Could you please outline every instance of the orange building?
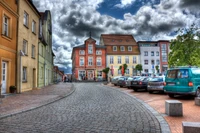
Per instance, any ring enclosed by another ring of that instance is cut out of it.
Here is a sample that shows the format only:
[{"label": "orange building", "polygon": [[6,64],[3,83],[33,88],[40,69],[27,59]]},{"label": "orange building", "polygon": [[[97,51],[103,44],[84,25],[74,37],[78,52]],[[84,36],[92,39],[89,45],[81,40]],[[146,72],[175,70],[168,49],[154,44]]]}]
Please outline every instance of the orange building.
[{"label": "orange building", "polygon": [[14,0],[0,0],[0,25],[1,23],[0,28],[1,33],[0,40],[0,63],[1,61],[0,70],[0,84],[2,84],[1,94],[10,92],[9,89],[10,86],[16,86],[16,61],[17,41],[17,23],[18,17],[19,17],[17,13],[18,7],[18,2]]},{"label": "orange building", "polygon": [[90,38],[86,39],[84,44],[73,48],[71,59],[72,59],[72,76],[74,80],[86,80],[105,79],[106,77],[106,75],[101,71],[106,68],[106,47],[104,46],[97,45],[95,40],[90,37]]}]

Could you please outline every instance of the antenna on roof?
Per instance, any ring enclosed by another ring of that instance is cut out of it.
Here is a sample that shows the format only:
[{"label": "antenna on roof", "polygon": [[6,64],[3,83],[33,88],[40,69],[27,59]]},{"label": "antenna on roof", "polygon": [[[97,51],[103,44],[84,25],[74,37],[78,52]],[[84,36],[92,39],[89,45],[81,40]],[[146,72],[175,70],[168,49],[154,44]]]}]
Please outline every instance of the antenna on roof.
[{"label": "antenna on roof", "polygon": [[90,39],[91,37],[91,30],[89,33]]}]

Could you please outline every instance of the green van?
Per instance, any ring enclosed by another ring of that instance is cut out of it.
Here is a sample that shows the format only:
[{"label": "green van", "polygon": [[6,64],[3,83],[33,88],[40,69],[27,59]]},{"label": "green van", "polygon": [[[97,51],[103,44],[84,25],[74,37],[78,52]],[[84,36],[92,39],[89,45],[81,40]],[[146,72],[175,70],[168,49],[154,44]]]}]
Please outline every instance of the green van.
[{"label": "green van", "polygon": [[200,97],[200,68],[194,67],[174,67],[176,68],[171,68],[168,70],[167,71],[165,76],[164,91],[164,92],[168,94],[169,97],[174,97],[174,95],[192,95]]}]

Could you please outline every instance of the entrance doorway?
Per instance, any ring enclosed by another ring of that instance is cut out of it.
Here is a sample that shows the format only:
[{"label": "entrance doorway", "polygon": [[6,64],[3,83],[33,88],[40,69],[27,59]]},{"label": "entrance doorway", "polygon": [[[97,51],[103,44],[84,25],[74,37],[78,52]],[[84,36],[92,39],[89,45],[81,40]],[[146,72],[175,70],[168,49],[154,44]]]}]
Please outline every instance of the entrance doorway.
[{"label": "entrance doorway", "polygon": [[2,94],[6,93],[7,85],[7,62],[3,61],[2,64],[2,82],[1,80],[2,86],[1,92]]},{"label": "entrance doorway", "polygon": [[88,71],[88,80],[94,80],[93,74],[94,76],[93,71]]}]

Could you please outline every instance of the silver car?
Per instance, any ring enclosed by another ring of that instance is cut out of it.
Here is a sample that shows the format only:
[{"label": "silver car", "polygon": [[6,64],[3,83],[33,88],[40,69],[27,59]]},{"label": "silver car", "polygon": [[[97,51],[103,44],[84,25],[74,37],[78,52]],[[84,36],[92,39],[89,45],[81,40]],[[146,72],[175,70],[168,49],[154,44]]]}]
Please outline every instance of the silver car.
[{"label": "silver car", "polygon": [[111,80],[111,83],[115,85],[116,87],[118,82],[118,81],[120,77],[123,77],[121,76],[115,76],[117,77],[113,77]]},{"label": "silver car", "polygon": [[161,77],[154,77],[150,78],[150,80],[148,82],[147,91],[148,89],[149,93],[152,93],[154,91],[164,92],[163,88],[164,86],[165,77],[163,76],[159,76]]},{"label": "silver car", "polygon": [[139,76],[131,76],[133,77],[129,77],[126,81],[126,86],[129,90],[131,87],[131,81],[135,80],[136,79],[141,77]]}]

